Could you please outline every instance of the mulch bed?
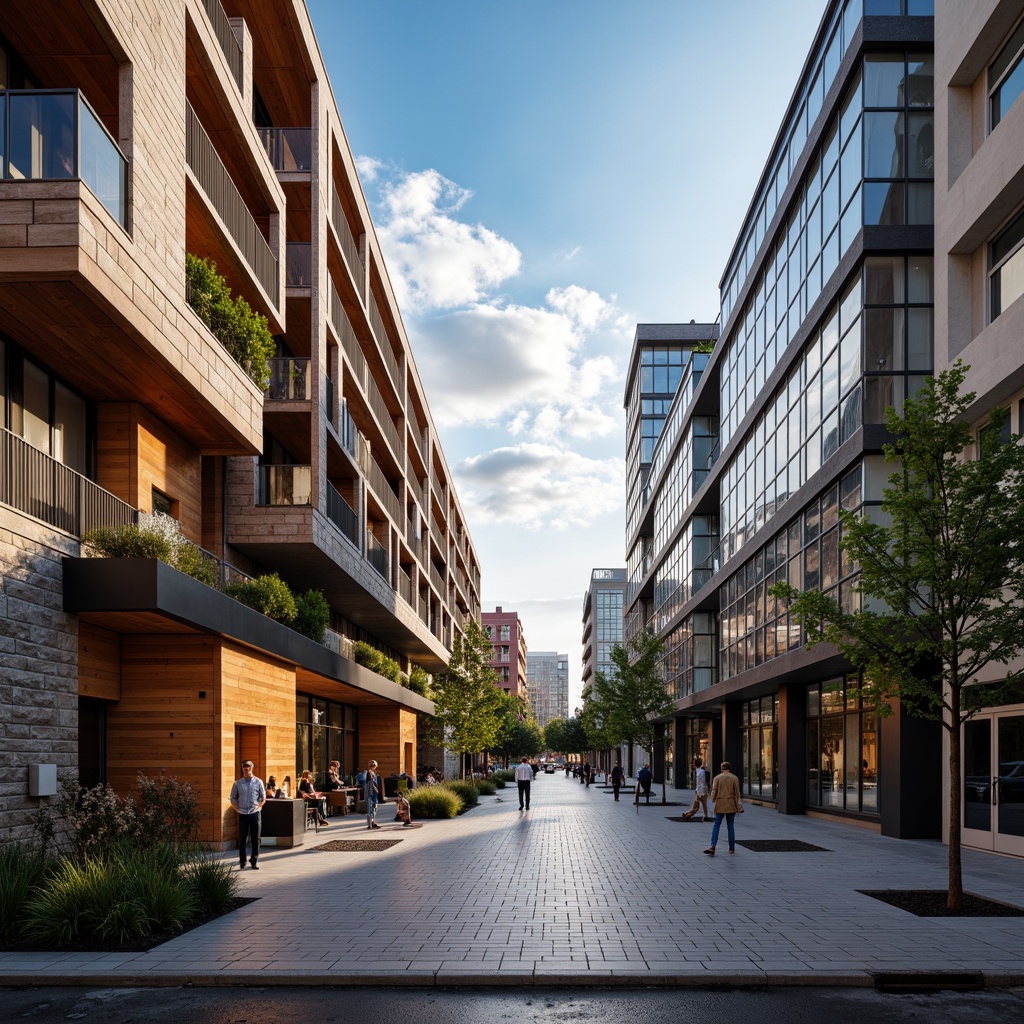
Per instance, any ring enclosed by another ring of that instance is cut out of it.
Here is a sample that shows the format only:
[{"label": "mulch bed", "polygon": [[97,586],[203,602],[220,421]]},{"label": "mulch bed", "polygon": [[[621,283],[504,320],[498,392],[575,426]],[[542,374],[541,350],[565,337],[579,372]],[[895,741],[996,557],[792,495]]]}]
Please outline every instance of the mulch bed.
[{"label": "mulch bed", "polygon": [[50,951],[67,952],[146,952],[178,936],[222,917],[256,901],[257,897],[232,897],[224,912],[190,920],[179,932],[164,932],[154,933],[123,944],[99,941],[79,941],[69,943],[56,948],[26,941],[12,941],[0,942],[0,952],[46,952]]},{"label": "mulch bed", "polygon": [[314,850],[334,852],[358,852],[386,850],[402,842],[401,838],[391,839],[343,840],[337,840],[315,846]]},{"label": "mulch bed", "polygon": [[737,845],[753,852],[831,852],[827,849],[798,840],[737,840]]},{"label": "mulch bed", "polygon": [[960,911],[950,910],[947,906],[947,890],[858,890],[860,893],[920,917],[1024,917],[1024,909],[968,893],[964,893],[964,909]]}]

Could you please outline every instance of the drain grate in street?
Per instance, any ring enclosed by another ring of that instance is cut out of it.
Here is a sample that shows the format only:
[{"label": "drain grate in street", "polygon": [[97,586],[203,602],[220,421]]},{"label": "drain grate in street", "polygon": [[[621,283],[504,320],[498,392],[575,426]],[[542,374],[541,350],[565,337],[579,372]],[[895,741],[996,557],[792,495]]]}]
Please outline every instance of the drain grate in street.
[{"label": "drain grate in street", "polygon": [[402,839],[373,839],[371,840],[337,840],[315,846],[316,850],[332,852],[358,852],[386,850],[402,842]]},{"label": "drain grate in street", "polygon": [[754,852],[832,852],[827,849],[797,840],[737,840],[737,845]]}]

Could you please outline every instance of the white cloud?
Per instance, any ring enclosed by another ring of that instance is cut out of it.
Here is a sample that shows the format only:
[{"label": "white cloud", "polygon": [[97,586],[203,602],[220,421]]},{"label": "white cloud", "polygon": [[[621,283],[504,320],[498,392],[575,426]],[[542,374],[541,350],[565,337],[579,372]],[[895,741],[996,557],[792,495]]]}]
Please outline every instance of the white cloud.
[{"label": "white cloud", "polygon": [[572,526],[584,526],[608,512],[621,510],[624,498],[624,467],[621,459],[594,459],[549,445],[526,443],[501,448],[461,461],[454,470],[463,505],[472,511],[471,520],[513,524],[531,529],[565,530]]},{"label": "white cloud", "polygon": [[402,176],[381,186],[384,216],[378,228],[378,235],[388,258],[389,266],[400,307],[406,310],[448,309],[480,301],[486,294],[520,272],[522,257],[515,245],[483,226],[467,224],[453,218],[473,194],[433,170]]}]

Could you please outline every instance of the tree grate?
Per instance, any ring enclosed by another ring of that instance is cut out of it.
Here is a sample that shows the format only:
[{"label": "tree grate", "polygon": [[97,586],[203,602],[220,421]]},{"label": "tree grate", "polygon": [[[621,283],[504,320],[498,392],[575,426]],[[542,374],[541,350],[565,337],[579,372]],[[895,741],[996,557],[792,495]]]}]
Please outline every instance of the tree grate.
[{"label": "tree grate", "polygon": [[336,840],[315,846],[316,850],[332,852],[358,852],[386,850],[402,842],[403,839],[390,839],[344,840]]},{"label": "tree grate", "polygon": [[832,852],[827,849],[798,840],[737,840],[737,845],[754,852]]}]

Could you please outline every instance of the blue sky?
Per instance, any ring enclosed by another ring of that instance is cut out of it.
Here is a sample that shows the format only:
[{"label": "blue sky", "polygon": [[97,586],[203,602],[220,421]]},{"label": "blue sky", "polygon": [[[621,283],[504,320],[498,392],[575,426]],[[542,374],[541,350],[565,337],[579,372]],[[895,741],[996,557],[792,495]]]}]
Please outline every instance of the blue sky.
[{"label": "blue sky", "polygon": [[636,323],[715,320],[719,312],[719,280],[825,6],[824,0],[631,0],[307,0],[335,97],[383,247],[414,354],[482,566],[483,607],[519,610],[530,649],[569,653],[571,713],[579,699],[582,603],[591,568],[624,565],[624,379]]}]

